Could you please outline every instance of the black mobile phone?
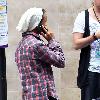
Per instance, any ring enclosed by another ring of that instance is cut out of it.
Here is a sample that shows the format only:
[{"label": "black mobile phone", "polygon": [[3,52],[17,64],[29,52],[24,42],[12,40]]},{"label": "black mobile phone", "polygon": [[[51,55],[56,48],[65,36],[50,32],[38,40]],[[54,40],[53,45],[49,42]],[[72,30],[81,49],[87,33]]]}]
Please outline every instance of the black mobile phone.
[{"label": "black mobile phone", "polygon": [[[41,23],[37,26],[37,30],[40,34],[42,31],[45,35],[46,33],[42,27],[43,25]],[[45,27],[44,25],[44,28],[48,31]]]}]

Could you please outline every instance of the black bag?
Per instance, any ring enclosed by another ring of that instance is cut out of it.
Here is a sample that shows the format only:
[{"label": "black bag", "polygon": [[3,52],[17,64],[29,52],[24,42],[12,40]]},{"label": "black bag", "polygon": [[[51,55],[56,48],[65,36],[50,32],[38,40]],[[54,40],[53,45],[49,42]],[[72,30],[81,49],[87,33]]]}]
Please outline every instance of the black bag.
[{"label": "black bag", "polygon": [[[81,49],[80,57],[79,64],[78,72],[77,81],[77,85],[80,89],[81,88],[88,84],[88,69],[90,58],[90,45],[88,45],[88,46]],[[85,10],[85,32],[83,36],[84,37],[86,37],[90,35],[89,24],[89,14],[88,10]]]}]

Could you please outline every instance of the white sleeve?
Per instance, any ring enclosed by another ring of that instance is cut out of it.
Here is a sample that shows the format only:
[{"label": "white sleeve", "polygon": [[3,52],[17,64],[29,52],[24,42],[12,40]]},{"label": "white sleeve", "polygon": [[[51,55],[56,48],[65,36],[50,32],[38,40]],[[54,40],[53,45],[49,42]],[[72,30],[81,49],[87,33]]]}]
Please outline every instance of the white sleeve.
[{"label": "white sleeve", "polygon": [[79,13],[75,20],[73,31],[72,33],[76,32],[83,33],[84,33],[85,21],[85,11],[81,11],[83,12]]}]

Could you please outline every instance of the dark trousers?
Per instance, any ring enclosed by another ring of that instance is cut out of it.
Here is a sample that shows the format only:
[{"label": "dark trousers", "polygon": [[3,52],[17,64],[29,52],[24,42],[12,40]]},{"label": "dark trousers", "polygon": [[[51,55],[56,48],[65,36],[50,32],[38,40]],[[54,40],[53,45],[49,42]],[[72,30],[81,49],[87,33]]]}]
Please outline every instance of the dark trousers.
[{"label": "dark trousers", "polygon": [[88,87],[85,87],[81,89],[81,100],[92,100],[90,97],[90,92]]},{"label": "dark trousers", "polygon": [[100,73],[93,72],[89,72],[88,79],[88,85],[82,88],[81,91],[81,100],[90,100],[95,99],[100,97]]},{"label": "dark trousers", "polygon": [[56,100],[58,99],[51,97],[53,96],[49,96],[48,99],[51,100]]},{"label": "dark trousers", "polygon": [[6,74],[6,61],[5,52],[5,48],[0,48],[0,100],[7,100],[7,87]]}]

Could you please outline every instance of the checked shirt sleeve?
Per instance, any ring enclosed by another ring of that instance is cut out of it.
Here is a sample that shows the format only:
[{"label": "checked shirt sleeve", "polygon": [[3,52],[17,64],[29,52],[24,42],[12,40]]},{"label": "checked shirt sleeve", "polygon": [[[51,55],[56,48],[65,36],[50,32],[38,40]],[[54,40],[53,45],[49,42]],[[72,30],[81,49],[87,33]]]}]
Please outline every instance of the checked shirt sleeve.
[{"label": "checked shirt sleeve", "polygon": [[37,45],[37,48],[38,56],[40,60],[50,64],[51,65],[52,65],[59,68],[63,68],[65,65],[65,61],[64,54],[61,47],[59,43],[53,39],[54,40],[49,41],[47,45],[42,44],[42,43]]}]

